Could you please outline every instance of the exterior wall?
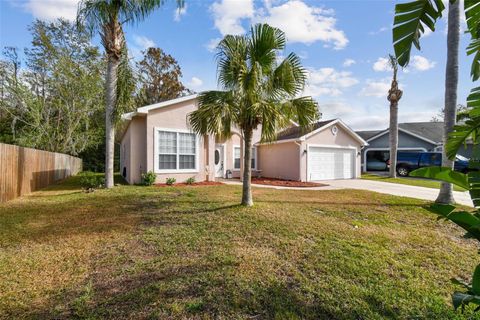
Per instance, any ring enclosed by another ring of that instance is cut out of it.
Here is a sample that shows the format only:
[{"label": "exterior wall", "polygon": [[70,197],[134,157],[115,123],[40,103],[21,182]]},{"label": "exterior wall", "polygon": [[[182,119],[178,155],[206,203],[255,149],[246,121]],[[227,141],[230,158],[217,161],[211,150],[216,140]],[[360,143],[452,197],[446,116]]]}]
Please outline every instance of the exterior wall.
[{"label": "exterior wall", "polygon": [[[155,171],[155,167],[154,163],[155,159],[155,132],[156,128],[164,129],[181,130],[191,131],[187,118],[189,113],[197,109],[197,105],[196,100],[191,100],[187,101],[150,111],[146,118],[146,165],[147,171]],[[197,136],[197,145],[198,149],[197,154],[197,169],[187,172],[171,172],[165,173],[160,171],[156,171],[157,175],[156,183],[165,183],[166,179],[171,177],[175,178],[178,182],[183,182],[192,176],[197,181],[203,181],[207,179],[209,172],[214,172],[214,169],[207,165],[209,157],[212,157],[214,150],[214,145],[208,137]]]},{"label": "exterior wall", "polygon": [[300,146],[294,142],[286,142],[284,143],[276,143],[260,145],[257,150],[261,171],[261,175],[265,177],[292,180],[300,180]]},{"label": "exterior wall", "polygon": [[141,174],[147,171],[146,168],[146,155],[145,132],[145,125],[146,121],[144,117],[134,117],[130,122],[126,132],[122,138],[120,154],[120,173],[123,174],[124,169],[126,174],[125,179],[131,184],[141,183]]},{"label": "exterior wall", "polygon": [[355,175],[358,179],[361,175],[361,156],[359,155],[362,147],[360,143],[345,130],[340,126],[338,126],[338,131],[336,135],[333,134],[329,127],[321,131],[302,142],[300,156],[300,167],[301,181],[308,181],[307,172],[307,158],[308,146],[311,145],[339,148],[352,148],[356,150],[356,160]]}]

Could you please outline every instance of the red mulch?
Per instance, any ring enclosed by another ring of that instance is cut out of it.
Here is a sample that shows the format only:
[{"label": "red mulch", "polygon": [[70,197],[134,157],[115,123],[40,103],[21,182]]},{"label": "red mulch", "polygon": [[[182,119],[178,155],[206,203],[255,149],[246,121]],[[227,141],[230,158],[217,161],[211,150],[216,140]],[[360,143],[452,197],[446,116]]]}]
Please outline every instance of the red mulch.
[{"label": "red mulch", "polygon": [[[190,187],[201,186],[210,186],[223,185],[223,183],[214,181],[204,181],[200,182],[196,182],[191,184],[181,183],[176,183],[171,186],[179,187],[192,186]],[[166,187],[170,186],[164,183],[160,183],[162,184],[155,184],[155,186],[160,187]]]},{"label": "red mulch", "polygon": [[326,186],[328,185],[318,183],[310,182],[304,182],[298,181],[286,180],[271,178],[260,178],[252,177],[252,183],[255,184],[269,185],[273,186],[294,187],[315,187]]}]

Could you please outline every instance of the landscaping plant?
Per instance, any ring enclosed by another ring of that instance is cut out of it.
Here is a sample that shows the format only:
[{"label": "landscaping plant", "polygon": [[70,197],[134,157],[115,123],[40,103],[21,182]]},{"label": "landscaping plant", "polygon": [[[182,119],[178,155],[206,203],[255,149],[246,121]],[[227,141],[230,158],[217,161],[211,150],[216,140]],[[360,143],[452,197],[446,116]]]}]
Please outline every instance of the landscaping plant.
[{"label": "landscaping plant", "polygon": [[145,186],[150,186],[154,184],[156,179],[156,174],[152,171],[147,171],[149,172],[142,173],[141,178],[142,176],[142,181]]},{"label": "landscaping plant", "polygon": [[171,178],[167,178],[166,180],[166,184],[170,186],[174,185],[176,183],[176,179],[172,177]]},{"label": "landscaping plant", "polygon": [[88,192],[92,192],[96,189],[102,186],[104,182],[103,178],[99,175],[89,171],[85,171],[80,174],[80,184],[85,191]]},{"label": "landscaping plant", "polygon": [[[470,160],[470,171],[466,174],[454,171],[450,168],[446,167],[429,167],[418,169],[410,173],[411,176],[428,178],[454,184],[468,190],[474,205],[474,210],[457,209],[456,206],[447,204],[435,204],[431,206],[431,211],[439,215],[439,218],[451,221],[467,231],[466,237],[475,239],[480,242],[480,171],[479,173],[480,165],[479,150],[478,146],[480,130],[480,88],[476,88],[468,98],[467,105],[470,109],[468,113],[468,118],[464,124],[455,126],[446,145],[446,154],[450,159],[454,159],[459,147],[466,143],[467,139],[473,139],[473,152],[474,156]],[[453,283],[463,286],[463,291],[457,291],[453,293],[452,300],[455,309],[471,304],[477,305],[475,311],[480,311],[480,263],[475,269],[473,273],[471,282],[467,283],[458,279],[452,279]]]},{"label": "landscaping plant", "polygon": [[184,182],[188,185],[191,185],[195,183],[195,178],[191,177],[189,178]]},{"label": "landscaping plant", "polygon": [[189,115],[189,121],[194,131],[200,135],[213,134],[223,137],[231,137],[233,128],[238,128],[241,132],[244,144],[242,205],[253,206],[251,187],[251,158],[253,131],[261,125],[261,141],[275,141],[278,131],[291,125],[291,121],[295,121],[302,127],[307,127],[319,119],[318,104],[309,96],[301,97],[306,83],[307,72],[302,65],[299,57],[295,53],[283,54],[286,43],[285,34],[282,30],[272,27],[267,24],[258,24],[252,26],[248,35],[226,35],[217,46],[218,76],[218,81],[223,91],[207,91],[200,94],[198,100],[198,109]]}]

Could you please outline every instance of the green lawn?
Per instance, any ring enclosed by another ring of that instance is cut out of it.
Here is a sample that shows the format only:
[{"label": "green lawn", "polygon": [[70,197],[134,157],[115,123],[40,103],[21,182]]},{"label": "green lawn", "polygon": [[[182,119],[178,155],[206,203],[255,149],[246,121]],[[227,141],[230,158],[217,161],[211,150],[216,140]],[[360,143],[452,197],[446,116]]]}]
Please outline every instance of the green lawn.
[{"label": "green lawn", "polygon": [[[370,180],[386,182],[401,184],[416,186],[432,188],[439,189],[441,182],[432,180],[418,178],[402,177],[392,178],[378,175],[374,174],[362,174],[361,178],[363,179]],[[466,191],[466,190],[455,185],[453,186],[455,191]]]},{"label": "green lawn", "polygon": [[362,191],[340,190],[325,191],[254,189],[256,204],[253,208],[238,207],[242,189],[237,186],[172,187],[119,186],[112,190],[101,190],[87,194],[79,190],[74,179],[46,190],[0,205],[0,319],[71,319],[309,319],[468,319],[471,309],[465,315],[452,311],[449,294],[456,288],[448,279],[455,277],[468,278],[478,260],[477,247],[473,241],[462,238],[463,232],[449,223],[439,221],[425,209],[426,202]]}]

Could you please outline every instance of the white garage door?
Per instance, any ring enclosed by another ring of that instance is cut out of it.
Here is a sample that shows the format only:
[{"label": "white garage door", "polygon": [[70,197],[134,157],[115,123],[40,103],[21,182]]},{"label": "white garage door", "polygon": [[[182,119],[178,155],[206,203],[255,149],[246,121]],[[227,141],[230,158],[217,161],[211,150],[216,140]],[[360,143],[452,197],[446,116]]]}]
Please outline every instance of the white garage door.
[{"label": "white garage door", "polygon": [[310,181],[315,180],[346,179],[354,178],[355,170],[354,171],[355,159],[355,150],[351,149],[330,148],[320,147],[310,147],[308,153],[308,178]]}]

